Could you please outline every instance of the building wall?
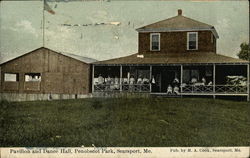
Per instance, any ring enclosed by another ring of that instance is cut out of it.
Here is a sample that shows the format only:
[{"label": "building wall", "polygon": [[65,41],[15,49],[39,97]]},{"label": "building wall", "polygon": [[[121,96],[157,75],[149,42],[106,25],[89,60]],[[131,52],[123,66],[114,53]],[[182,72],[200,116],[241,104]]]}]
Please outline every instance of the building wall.
[{"label": "building wall", "polygon": [[[41,48],[16,59],[6,63],[1,66],[1,85],[0,90],[1,92],[22,93],[27,93],[60,94],[85,94],[89,93],[90,89],[89,85],[90,79],[90,65],[63,55],[59,54],[55,52],[45,48]],[[41,73],[41,82],[25,82],[25,73]],[[4,82],[4,73],[19,73],[19,82]]]},{"label": "building wall", "polygon": [[[160,51],[153,51],[151,52],[160,53],[176,53],[195,52],[216,52],[216,39],[213,35],[213,40],[211,40],[212,31],[197,31],[198,33],[198,50],[187,50],[187,32],[161,32],[160,35]],[[142,54],[146,52],[150,52],[150,33],[139,33],[138,37],[139,53]]]}]

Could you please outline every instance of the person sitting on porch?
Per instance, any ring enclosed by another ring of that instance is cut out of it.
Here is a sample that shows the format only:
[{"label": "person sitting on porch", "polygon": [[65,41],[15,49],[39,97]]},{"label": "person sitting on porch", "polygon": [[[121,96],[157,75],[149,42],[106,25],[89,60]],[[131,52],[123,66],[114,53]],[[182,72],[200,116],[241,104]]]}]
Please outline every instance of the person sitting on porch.
[{"label": "person sitting on porch", "polygon": [[123,80],[123,84],[128,84],[128,78],[124,78]]},{"label": "person sitting on porch", "polygon": [[175,79],[173,81],[173,85],[175,86],[179,86],[179,80],[176,76]]},{"label": "person sitting on porch", "polygon": [[179,94],[179,87],[177,86],[175,86],[173,92],[176,96],[177,95]]},{"label": "person sitting on porch", "polygon": [[206,80],[203,76],[202,78],[202,82],[204,86],[206,84]]},{"label": "person sitting on porch", "polygon": [[114,90],[115,89],[114,80],[112,78],[110,85],[110,90]]},{"label": "person sitting on porch", "polygon": [[133,76],[131,75],[130,79],[129,80],[129,90],[132,91],[133,91],[134,87],[133,88],[135,81],[135,80]]},{"label": "person sitting on porch", "polygon": [[106,85],[106,90],[110,90],[111,88],[111,79],[109,75],[108,76],[105,83],[106,83],[107,87]]},{"label": "person sitting on porch", "polygon": [[142,79],[140,75],[139,78],[137,80],[137,84],[142,84]]},{"label": "person sitting on porch", "polygon": [[111,79],[109,75],[108,76],[106,81],[107,82],[105,83],[110,85],[111,83]]},{"label": "person sitting on porch", "polygon": [[145,76],[142,80],[142,83],[145,84],[149,84],[149,78],[148,80]]},{"label": "person sitting on porch", "polygon": [[100,75],[102,74],[99,74],[98,81],[98,83],[99,85],[104,83],[104,78]]},{"label": "person sitting on porch", "polygon": [[192,76],[191,83],[193,84],[197,83],[197,78],[193,77]]},{"label": "person sitting on porch", "polygon": [[119,88],[119,78],[116,76],[114,80],[114,87],[117,91]]},{"label": "person sitting on porch", "polygon": [[131,85],[135,83],[135,80],[133,76],[131,76],[129,80],[129,84]]},{"label": "person sitting on porch", "polygon": [[172,94],[173,90],[171,85],[169,83],[167,90],[167,95],[170,94]]}]

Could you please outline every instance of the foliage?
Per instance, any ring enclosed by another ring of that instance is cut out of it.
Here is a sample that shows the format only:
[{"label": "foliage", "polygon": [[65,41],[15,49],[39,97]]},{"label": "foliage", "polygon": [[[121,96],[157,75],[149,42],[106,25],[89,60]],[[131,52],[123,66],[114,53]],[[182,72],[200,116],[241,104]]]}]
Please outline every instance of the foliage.
[{"label": "foliage", "polygon": [[250,48],[249,43],[247,44],[248,43],[243,43],[240,45],[241,49],[240,52],[237,54],[239,58],[245,60],[249,60],[250,62]]}]

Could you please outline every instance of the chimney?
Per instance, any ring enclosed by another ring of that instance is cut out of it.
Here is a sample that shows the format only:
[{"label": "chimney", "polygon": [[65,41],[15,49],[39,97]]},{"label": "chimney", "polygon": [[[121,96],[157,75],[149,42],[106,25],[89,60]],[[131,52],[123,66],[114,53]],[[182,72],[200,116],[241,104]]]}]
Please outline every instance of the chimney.
[{"label": "chimney", "polygon": [[178,16],[181,16],[182,14],[182,10],[180,9],[178,9]]}]

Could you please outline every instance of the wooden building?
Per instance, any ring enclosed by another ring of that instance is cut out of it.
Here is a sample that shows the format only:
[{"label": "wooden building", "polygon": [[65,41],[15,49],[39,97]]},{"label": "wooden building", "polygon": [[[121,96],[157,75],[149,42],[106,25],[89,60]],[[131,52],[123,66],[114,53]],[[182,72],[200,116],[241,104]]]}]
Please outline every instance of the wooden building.
[{"label": "wooden building", "polygon": [[178,15],[174,17],[151,24],[137,29],[138,33],[138,53],[127,56],[109,60],[93,63],[92,85],[93,89],[93,93],[131,92],[164,95],[188,96],[192,95],[217,96],[241,96],[246,97],[249,101],[249,62],[244,60],[238,59],[217,54],[216,51],[216,42],[219,37],[215,28],[211,25],[200,22],[182,15],[182,10],[178,10]]},{"label": "wooden building", "polygon": [[[3,98],[7,98],[11,97],[18,98],[13,100],[32,100],[52,98],[56,98],[60,99],[67,98],[75,98],[82,97],[89,94],[91,91],[91,67],[90,63],[95,62],[96,60],[88,58],[66,53],[61,53],[42,47],[32,51],[16,58],[6,62],[0,65],[1,69],[1,80],[0,91]],[[28,95],[31,99],[27,99]],[[12,95],[16,93],[16,96]]]}]

